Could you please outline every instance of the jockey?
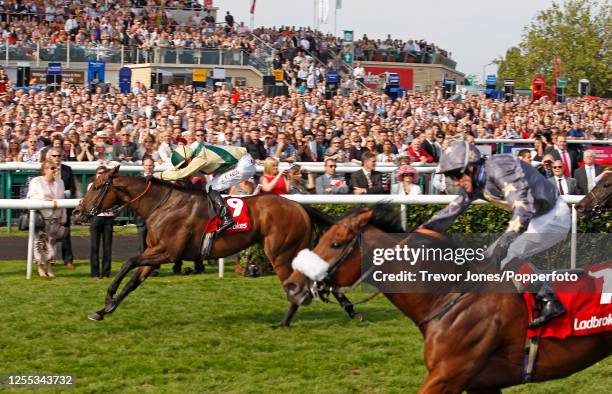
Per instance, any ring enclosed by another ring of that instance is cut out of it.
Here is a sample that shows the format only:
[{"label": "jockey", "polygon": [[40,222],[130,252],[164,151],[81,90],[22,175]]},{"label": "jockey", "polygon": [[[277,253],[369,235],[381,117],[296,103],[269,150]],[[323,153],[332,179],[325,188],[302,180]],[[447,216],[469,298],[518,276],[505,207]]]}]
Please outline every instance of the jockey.
[{"label": "jockey", "polygon": [[256,170],[255,162],[245,148],[232,146],[221,146],[205,144],[200,144],[195,151],[187,146],[179,146],[172,152],[171,161],[174,168],[155,174],[156,178],[174,181],[201,173],[214,175],[212,179],[207,185],[208,195],[217,214],[223,221],[217,231],[217,235],[234,225],[232,216],[224,202],[220,192],[230,188],[253,176]]},{"label": "jockey", "polygon": [[[504,208],[513,214],[506,231],[488,249],[486,254],[494,264],[499,262],[501,269],[511,269],[509,262],[517,263],[549,248],[563,240],[569,232],[571,225],[571,214],[569,208],[552,183],[547,181],[537,170],[527,163],[510,154],[493,155],[485,161],[476,147],[464,141],[454,141],[442,154],[439,165],[439,172],[451,179],[460,190],[458,198],[436,214],[427,222],[420,226],[439,232],[448,227],[474,200],[482,198]],[[541,306],[541,314],[530,323],[530,327],[536,327],[548,320],[565,313],[564,306],[558,301],[549,283],[540,282],[535,285],[535,297]]]}]

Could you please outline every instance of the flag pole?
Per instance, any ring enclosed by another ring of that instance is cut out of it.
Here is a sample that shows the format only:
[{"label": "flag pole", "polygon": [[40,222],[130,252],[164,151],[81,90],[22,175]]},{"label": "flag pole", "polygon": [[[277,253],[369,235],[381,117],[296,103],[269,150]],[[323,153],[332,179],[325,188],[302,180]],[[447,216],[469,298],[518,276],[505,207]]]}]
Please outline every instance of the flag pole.
[{"label": "flag pole", "polygon": [[337,10],[338,12],[337,1],[339,0],[336,0],[336,2],[334,5],[334,25],[333,32],[335,38],[337,35]]}]

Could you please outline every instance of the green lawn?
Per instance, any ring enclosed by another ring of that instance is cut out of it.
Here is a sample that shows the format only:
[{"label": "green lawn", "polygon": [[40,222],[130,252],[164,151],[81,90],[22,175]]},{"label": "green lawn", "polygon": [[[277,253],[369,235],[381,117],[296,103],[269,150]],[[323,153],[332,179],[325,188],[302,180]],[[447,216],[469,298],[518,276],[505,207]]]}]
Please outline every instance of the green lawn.
[{"label": "green lawn", "polygon": [[[129,226],[113,226],[113,236],[124,235],[133,235],[137,234],[137,230],[136,226],[131,225]],[[28,231],[20,231],[15,227],[12,228],[10,234],[5,226],[0,229],[0,237],[28,237]],[[71,236],[75,237],[78,236],[90,236],[89,226],[78,226],[71,226]]]},{"label": "green lawn", "polygon": [[[276,277],[242,278],[228,271],[224,280],[216,277],[216,267],[207,267],[207,275],[183,277],[170,275],[170,265],[166,266],[160,277],[150,279],[121,305],[117,311],[101,322],[88,321],[86,315],[101,307],[108,282],[88,279],[88,265],[80,261],[75,271],[56,268],[57,279],[24,280],[24,262],[0,262],[0,282],[2,287],[0,323],[0,374],[17,373],[73,374],[77,377],[75,389],[35,389],[36,392],[104,393],[177,392],[183,393],[204,392],[241,393],[245,392],[328,393],[414,393],[426,373],[422,363],[422,340],[415,326],[381,296],[357,309],[367,317],[363,323],[350,321],[336,305],[314,304],[299,311],[294,326],[289,329],[272,330],[270,326],[280,320],[288,304]],[[608,358],[585,371],[563,380],[505,390],[511,393],[595,393],[608,391],[612,384],[612,360]]]}]

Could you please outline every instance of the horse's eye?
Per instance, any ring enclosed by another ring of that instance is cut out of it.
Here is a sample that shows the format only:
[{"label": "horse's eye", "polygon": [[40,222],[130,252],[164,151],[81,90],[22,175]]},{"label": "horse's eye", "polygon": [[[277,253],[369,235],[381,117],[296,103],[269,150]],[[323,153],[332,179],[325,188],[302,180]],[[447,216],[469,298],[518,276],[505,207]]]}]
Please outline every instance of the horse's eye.
[{"label": "horse's eye", "polygon": [[338,242],[334,242],[331,244],[332,248],[336,248],[336,249],[340,247],[342,245]]}]

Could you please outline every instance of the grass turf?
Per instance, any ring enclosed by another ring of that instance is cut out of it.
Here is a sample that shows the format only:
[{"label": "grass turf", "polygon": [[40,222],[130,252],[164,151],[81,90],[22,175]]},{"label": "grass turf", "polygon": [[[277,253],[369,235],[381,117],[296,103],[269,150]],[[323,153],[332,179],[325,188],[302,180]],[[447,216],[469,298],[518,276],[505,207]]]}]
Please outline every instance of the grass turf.
[{"label": "grass turf", "polygon": [[[216,267],[207,268],[210,274],[178,278],[169,274],[169,265],[165,266],[161,276],[149,279],[138,289],[111,315],[101,322],[91,322],[85,317],[102,306],[108,280],[94,281],[90,279],[87,264],[80,262],[73,272],[57,266],[55,279],[37,278],[26,283],[23,262],[0,262],[0,281],[2,288],[0,330],[0,375],[31,373],[73,374],[77,378],[73,393],[200,392],[383,393],[415,393],[426,373],[422,360],[422,338],[414,325],[381,296],[357,308],[367,320],[360,323],[350,320],[337,305],[314,304],[299,310],[293,328],[273,330],[269,327],[280,320],[287,307],[281,287],[275,277],[241,278],[229,270],[223,280],[216,277]],[[612,385],[612,360],[608,358],[584,371],[562,380],[513,388],[503,391],[509,393],[589,393],[606,392]],[[65,388],[29,388],[38,392],[66,392]],[[351,294],[351,298],[358,299],[362,294]]]},{"label": "grass turf", "polygon": [[[128,226],[117,226],[117,225],[113,227],[113,236],[128,235],[133,235],[137,234],[137,227],[132,225]],[[12,227],[10,234],[7,229],[8,228],[4,227],[0,229],[0,238],[5,237],[28,237],[28,231],[19,231],[16,227]],[[89,226],[77,225],[79,226],[71,226],[71,236],[75,237],[80,236],[90,236]]]}]

